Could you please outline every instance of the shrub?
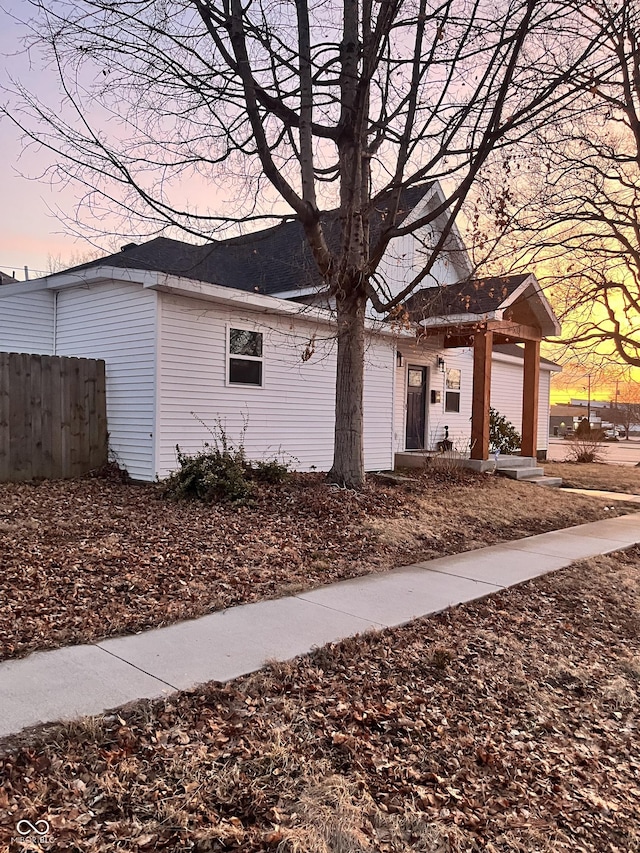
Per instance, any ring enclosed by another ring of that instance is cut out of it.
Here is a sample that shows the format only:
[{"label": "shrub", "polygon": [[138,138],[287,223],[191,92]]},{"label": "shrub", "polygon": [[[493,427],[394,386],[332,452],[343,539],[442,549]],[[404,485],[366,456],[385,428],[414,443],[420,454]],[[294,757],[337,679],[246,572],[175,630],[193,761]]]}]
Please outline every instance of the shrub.
[{"label": "shrub", "polygon": [[567,452],[565,461],[581,463],[589,463],[602,461],[601,453],[604,434],[602,430],[592,430],[586,434],[579,434],[577,431],[572,437],[568,439]]},{"label": "shrub", "polygon": [[279,462],[275,459],[262,461],[254,461],[250,463],[251,476],[257,481],[264,482],[271,484],[279,484],[284,482],[289,476],[289,469],[287,465]]},{"label": "shrub", "polygon": [[242,440],[237,447],[230,443],[220,422],[218,422],[214,430],[209,430],[213,437],[213,444],[205,443],[202,451],[192,455],[185,454],[176,446],[179,469],[166,479],[163,490],[164,494],[175,499],[197,499],[205,501],[220,501],[238,504],[245,503],[251,498],[253,491],[252,481],[259,481],[274,484],[283,482],[289,475],[288,467],[276,460],[254,461],[247,460]]},{"label": "shrub", "polygon": [[501,453],[511,453],[520,449],[521,443],[521,437],[515,428],[515,426],[496,410],[490,407],[490,429],[489,436],[490,446],[493,451],[498,451]]},{"label": "shrub", "polygon": [[218,500],[236,503],[246,501],[251,492],[251,486],[245,475],[244,455],[242,450],[228,449],[223,450],[216,446],[205,445],[203,450],[194,455],[185,454],[176,446],[179,469],[164,482],[164,493],[173,498],[195,498],[206,501]]}]

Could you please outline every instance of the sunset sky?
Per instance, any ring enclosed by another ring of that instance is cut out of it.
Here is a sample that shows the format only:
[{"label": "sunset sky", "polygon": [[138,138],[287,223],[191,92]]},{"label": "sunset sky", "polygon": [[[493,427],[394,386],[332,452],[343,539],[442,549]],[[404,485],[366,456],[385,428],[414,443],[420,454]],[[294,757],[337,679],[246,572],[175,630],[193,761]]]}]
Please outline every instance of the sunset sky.
[{"label": "sunset sky", "polygon": [[[22,146],[18,132],[7,119],[0,121],[0,183],[3,201],[0,212],[0,269],[9,275],[14,269],[18,278],[23,279],[23,268],[26,264],[34,273],[48,271],[48,256],[68,256],[78,249],[78,244],[71,238],[60,233],[62,228],[50,210],[57,205],[71,205],[71,194],[53,190],[46,180],[29,180],[19,174],[20,170],[35,175],[46,166],[46,161],[32,154],[20,160]],[[25,13],[29,5],[11,0],[0,9],[0,84],[5,87],[11,77],[20,77],[26,83],[37,82],[39,87],[54,93],[56,87],[52,84],[47,86],[49,75],[30,68],[27,57],[19,54],[22,28],[12,20],[11,14]]]},{"label": "sunset sky", "polygon": [[[49,161],[47,153],[34,150],[23,152],[19,131],[9,120],[0,120],[0,173],[3,203],[0,210],[0,271],[10,274],[15,271],[17,279],[24,279],[24,266],[28,266],[31,278],[51,272],[52,263],[58,268],[80,261],[83,255],[96,249],[89,242],[69,235],[55,215],[56,208],[71,214],[77,201],[76,192],[69,188],[51,186],[46,174]],[[28,4],[13,0],[8,0],[0,11],[0,85],[7,86],[13,76],[53,104],[59,98],[55,73],[31,63],[20,46],[24,28],[11,17],[28,14]],[[564,402],[573,397],[586,397],[587,376],[591,369],[577,367],[562,376],[553,377],[552,402]],[[594,370],[592,378],[592,399],[614,399],[616,382]],[[110,251],[117,247],[105,239],[102,244],[103,251]],[[207,204],[213,200],[208,188],[200,188],[202,197],[207,193]],[[635,371],[632,384],[637,385],[640,371]],[[622,383],[621,400],[625,394],[626,383]],[[198,187],[192,195],[198,200]],[[554,353],[545,352],[553,359]]]}]

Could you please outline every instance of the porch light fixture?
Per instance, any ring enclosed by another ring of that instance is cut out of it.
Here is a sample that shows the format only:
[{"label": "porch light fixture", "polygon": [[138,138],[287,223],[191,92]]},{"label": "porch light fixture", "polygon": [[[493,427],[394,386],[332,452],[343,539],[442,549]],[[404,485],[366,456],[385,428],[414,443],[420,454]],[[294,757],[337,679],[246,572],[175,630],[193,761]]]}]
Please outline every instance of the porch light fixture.
[{"label": "porch light fixture", "polygon": [[402,353],[399,351],[397,351],[396,356],[397,367],[399,368],[403,367],[404,363],[404,359]]},{"label": "porch light fixture", "polygon": [[438,370],[442,373],[446,372],[445,371],[445,361],[443,357],[439,356],[437,362]]}]

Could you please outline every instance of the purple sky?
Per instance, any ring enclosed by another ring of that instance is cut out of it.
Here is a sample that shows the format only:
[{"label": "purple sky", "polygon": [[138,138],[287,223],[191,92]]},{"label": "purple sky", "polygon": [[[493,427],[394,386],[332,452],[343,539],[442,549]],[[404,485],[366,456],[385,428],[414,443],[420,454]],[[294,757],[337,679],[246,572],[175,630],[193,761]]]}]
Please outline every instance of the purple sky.
[{"label": "purple sky", "polygon": [[[62,233],[63,227],[50,210],[57,205],[72,210],[74,193],[52,189],[45,178],[30,180],[19,173],[36,175],[49,165],[47,156],[30,153],[20,159],[22,148],[19,131],[7,120],[0,120],[0,185],[2,189],[2,203],[0,211],[0,270],[10,274],[14,269],[19,280],[24,277],[23,266],[28,265],[32,276],[48,271],[50,257],[64,261],[73,259],[73,255],[88,250],[88,246]],[[18,0],[4,0],[0,9],[0,86],[7,86],[9,76],[17,77],[25,84],[43,93],[53,93],[58,89],[51,73],[30,67],[27,57],[21,53],[20,39],[25,31],[11,18],[29,15],[28,3]],[[7,94],[0,92],[1,103],[7,102]]]}]

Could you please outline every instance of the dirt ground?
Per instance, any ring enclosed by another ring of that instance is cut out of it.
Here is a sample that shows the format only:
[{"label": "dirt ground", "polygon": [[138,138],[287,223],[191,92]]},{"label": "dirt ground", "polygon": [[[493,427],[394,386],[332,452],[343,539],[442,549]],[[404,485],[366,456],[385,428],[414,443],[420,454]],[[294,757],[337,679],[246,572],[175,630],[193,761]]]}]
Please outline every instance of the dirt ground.
[{"label": "dirt ground", "polygon": [[138,486],[100,479],[0,485],[0,587],[3,605],[0,609],[0,658],[17,657],[38,649],[52,648],[155,627],[241,603],[292,593],[342,579],[614,515],[638,509],[619,502],[615,505],[488,476],[457,471],[422,473],[408,484],[394,485],[372,480],[363,493],[330,489],[320,475],[299,475],[283,486],[262,487],[253,505],[241,507],[172,502],[162,497],[158,486]]},{"label": "dirt ground", "polygon": [[279,853],[578,853],[634,853],[640,849],[640,549],[591,560],[397,630],[351,639],[225,685],[212,684],[162,700],[139,702],[116,713],[34,731],[0,747],[0,850],[13,842],[18,820],[49,821],[48,851],[275,851]]}]

